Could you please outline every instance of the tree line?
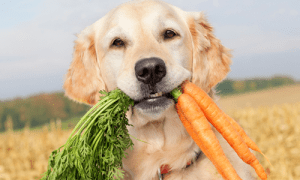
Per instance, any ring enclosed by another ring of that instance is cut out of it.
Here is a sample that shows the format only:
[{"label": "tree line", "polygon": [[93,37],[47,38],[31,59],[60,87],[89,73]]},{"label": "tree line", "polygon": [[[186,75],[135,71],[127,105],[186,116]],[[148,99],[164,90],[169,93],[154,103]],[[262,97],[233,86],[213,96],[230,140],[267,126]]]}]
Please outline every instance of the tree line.
[{"label": "tree line", "polygon": [[17,98],[10,101],[0,101],[0,132],[3,132],[5,129],[5,123],[8,119],[12,119],[13,128],[14,130],[23,129],[27,125],[30,127],[36,127],[50,122],[51,119],[58,119],[66,120],[78,116],[82,116],[87,112],[90,107],[84,104],[80,104],[69,99],[70,98],[65,97],[63,92],[57,92],[55,93],[47,93],[35,95],[27,98]]},{"label": "tree line", "polygon": [[290,77],[278,76],[274,76],[274,77],[267,79],[260,78],[241,80],[237,80],[227,79],[219,83],[216,87],[218,94],[222,96],[236,94],[244,93],[254,91],[270,88],[271,88],[298,83],[294,79]]},{"label": "tree line", "polygon": [[[26,125],[30,127],[36,127],[50,122],[51,119],[55,119],[59,118],[63,121],[71,118],[81,116],[85,114],[91,107],[87,105],[75,102],[64,96],[64,92],[57,92],[55,93],[47,93],[35,95],[27,98],[18,98],[8,101],[0,101],[0,132],[3,132],[5,129],[5,124],[8,120],[12,121],[13,128],[14,130],[23,129]],[[286,77],[274,77],[270,79],[260,79],[238,80],[233,80],[227,79],[223,81],[217,85],[216,89],[219,95],[227,95],[259,90],[274,87],[285,85],[293,84],[297,83],[292,78]]]}]

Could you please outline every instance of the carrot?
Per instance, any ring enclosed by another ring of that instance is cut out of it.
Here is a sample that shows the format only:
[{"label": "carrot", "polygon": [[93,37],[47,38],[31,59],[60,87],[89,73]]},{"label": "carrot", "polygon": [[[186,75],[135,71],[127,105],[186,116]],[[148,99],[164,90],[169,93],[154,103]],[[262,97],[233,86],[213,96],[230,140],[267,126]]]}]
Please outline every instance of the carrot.
[{"label": "carrot", "polygon": [[176,106],[177,112],[179,116],[181,121],[188,133],[192,138],[194,141],[199,147],[209,160],[213,162],[214,165],[219,173],[224,177],[225,176],[223,171],[218,164],[212,161],[212,157],[211,156],[210,152],[205,150],[206,149],[205,147],[197,135],[193,128],[191,124],[185,117],[179,105],[178,107],[178,103],[174,106]]},{"label": "carrot", "polygon": [[[205,149],[205,148],[201,141],[197,135],[194,131],[193,127],[192,127],[190,122],[186,119],[182,111],[182,110],[178,104],[178,102],[175,106],[177,111],[177,115],[178,114],[181,121],[188,133],[206,156],[211,160],[211,154],[203,149]],[[219,172],[222,172],[222,173],[219,174],[221,174],[224,172],[220,171],[222,170],[217,167],[215,168],[217,168]]]},{"label": "carrot", "polygon": [[[221,147],[217,138],[212,130],[210,125],[202,111],[198,106],[194,99],[187,94],[182,94],[178,99],[177,107],[180,107],[181,111],[185,118],[180,114],[182,120],[184,125],[188,132],[196,143],[207,156],[208,156],[224,179],[234,180],[237,179],[242,180],[238,175],[235,170],[226,157]],[[185,121],[186,118],[188,122]]]},{"label": "carrot", "polygon": [[245,132],[236,121],[226,114],[224,112],[224,117],[225,115],[228,121],[229,119],[229,121],[239,133],[249,148],[251,148],[251,149],[259,152],[262,153],[261,151],[255,143],[249,138]]},{"label": "carrot", "polygon": [[224,116],[226,116],[227,120],[231,123],[241,136],[246,144],[247,144],[247,146],[253,150],[258,152],[262,154],[267,160],[271,166],[272,166],[272,165],[269,160],[262,152],[255,143],[251,138],[250,140],[250,138],[238,123],[232,118],[226,114],[224,112]]},{"label": "carrot", "polygon": [[205,116],[208,120],[218,131],[230,145],[235,151],[242,160],[253,167],[258,175],[262,180],[267,179],[267,175],[255,156],[249,149],[247,145],[239,133],[229,121],[222,111],[218,107],[214,102],[202,89],[198,87],[194,84],[190,82],[186,81],[182,86],[183,94],[187,94],[191,96],[202,110]]}]

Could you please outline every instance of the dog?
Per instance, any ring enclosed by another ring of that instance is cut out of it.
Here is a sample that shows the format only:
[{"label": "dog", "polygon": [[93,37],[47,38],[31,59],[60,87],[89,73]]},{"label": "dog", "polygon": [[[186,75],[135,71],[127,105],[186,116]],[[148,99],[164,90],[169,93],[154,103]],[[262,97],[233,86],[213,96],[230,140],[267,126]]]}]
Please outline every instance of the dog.
[{"label": "dog", "polygon": [[[110,91],[119,88],[135,101],[135,105],[130,107],[126,115],[131,126],[127,127],[130,134],[138,139],[148,142],[145,143],[132,138],[134,145],[133,150],[125,150],[128,154],[122,161],[125,174],[124,179],[133,180],[214,180],[223,179],[209,159],[204,155],[184,128],[177,114],[174,101],[170,96],[170,92],[184,81],[188,80],[200,87],[213,98],[215,98],[215,86],[224,79],[230,70],[231,58],[231,50],[223,46],[213,33],[213,28],[208,22],[203,12],[187,12],[165,2],[153,0],[135,0],[123,4],[112,10],[99,20],[82,31],[75,42],[73,59],[66,75],[63,86],[66,96],[78,102],[94,105],[100,100],[100,90]],[[219,133],[212,127],[221,145],[224,152],[241,178],[245,180],[256,179],[252,168],[241,160]]]}]

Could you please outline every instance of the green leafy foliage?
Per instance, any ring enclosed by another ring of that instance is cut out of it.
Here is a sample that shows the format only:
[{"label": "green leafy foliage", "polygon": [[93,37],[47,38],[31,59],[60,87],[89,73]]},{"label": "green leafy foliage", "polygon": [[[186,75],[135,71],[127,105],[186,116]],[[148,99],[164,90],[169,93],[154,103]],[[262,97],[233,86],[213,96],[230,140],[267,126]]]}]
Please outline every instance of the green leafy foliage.
[{"label": "green leafy foliage", "polygon": [[8,101],[0,101],[0,132],[5,131],[4,125],[8,116],[11,116],[13,121],[13,130],[19,130],[23,129],[26,124],[33,128],[48,124],[51,119],[61,119],[63,122],[74,117],[80,117],[84,115],[90,108],[90,106],[84,104],[80,104],[71,100],[67,97],[62,92],[56,93],[43,93],[22,99],[18,98]]},{"label": "green leafy foliage", "polygon": [[109,180],[115,178],[123,178],[123,171],[118,168],[122,168],[122,160],[126,155],[125,150],[133,147],[133,143],[129,136],[126,126],[133,126],[128,123],[128,120],[125,115],[130,105],[134,106],[134,101],[119,89],[116,89],[110,92],[100,91],[100,93],[104,95],[97,104],[90,109],[81,119],[75,127],[65,145],[53,151],[49,158],[48,165],[48,169],[44,174],[42,180],[78,179],[82,179],[87,180],[91,179]]},{"label": "green leafy foliage", "polygon": [[297,83],[293,78],[284,76],[275,76],[271,78],[254,78],[250,79],[238,80],[226,79],[218,84],[216,87],[216,89],[219,95],[223,96],[227,95],[238,94],[254,91],[281,86],[295,84]]},{"label": "green leafy foliage", "polygon": [[[39,94],[26,98],[16,98],[12,100],[2,101],[0,99],[0,133],[6,130],[4,125],[8,116],[11,116],[13,121],[13,129],[18,130],[23,129],[26,124],[30,125],[31,128],[36,128],[49,123],[51,119],[55,119],[59,118],[64,122],[75,117],[80,117],[86,113],[89,110],[90,106],[73,101],[66,97],[63,92],[58,92],[54,93],[45,93]],[[274,87],[299,83],[292,78],[283,76],[276,76],[271,78],[254,78],[242,80],[245,83],[237,83],[237,80],[233,80],[227,79],[219,83],[216,87],[218,94],[222,96],[261,90]]]},{"label": "green leafy foliage", "polygon": [[179,96],[182,95],[181,88],[183,87],[179,86],[177,88],[173,89],[170,93],[174,99],[176,103],[177,103]]}]

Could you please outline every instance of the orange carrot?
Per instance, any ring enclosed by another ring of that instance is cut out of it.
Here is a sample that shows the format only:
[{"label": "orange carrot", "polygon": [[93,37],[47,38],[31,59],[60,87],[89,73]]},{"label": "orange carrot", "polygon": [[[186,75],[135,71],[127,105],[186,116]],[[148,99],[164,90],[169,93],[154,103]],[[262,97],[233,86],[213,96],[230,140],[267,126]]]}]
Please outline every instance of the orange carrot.
[{"label": "orange carrot", "polygon": [[229,121],[222,111],[218,107],[214,102],[202,89],[198,87],[194,84],[190,82],[186,81],[182,86],[183,90],[183,94],[187,94],[191,96],[202,110],[205,116],[208,120],[218,131],[231,146],[242,160],[253,167],[258,175],[262,180],[267,179],[267,175],[263,168],[254,155],[249,149],[247,145],[239,133]]},{"label": "orange carrot", "polygon": [[[190,122],[185,118],[183,113],[182,110],[178,104],[174,105],[176,106],[177,113],[179,116],[181,121],[188,133],[200,148],[202,150],[204,146],[203,145],[199,139],[197,135],[194,131],[192,127]],[[206,155],[206,153],[203,153],[208,157],[210,157],[209,151]]]},{"label": "orange carrot", "polygon": [[211,153],[208,151],[206,151],[207,148],[205,147],[194,130],[190,122],[187,120],[186,119],[182,111],[182,110],[178,104],[178,103],[174,106],[176,106],[177,112],[179,116],[181,121],[188,133],[192,138],[194,141],[206,156],[214,165],[219,173],[224,177],[225,177],[225,175],[223,171],[217,163],[213,161],[212,156],[211,158]]},{"label": "orange carrot", "polygon": [[234,127],[241,136],[246,144],[247,144],[247,146],[253,150],[258,152],[262,154],[267,160],[271,166],[272,166],[272,165],[269,160],[262,152],[255,143],[255,142],[251,140],[253,139],[250,139],[250,138],[238,123],[232,118],[226,114],[224,112],[223,116],[224,115]]},{"label": "orange carrot", "polygon": [[[191,136],[196,143],[201,149],[208,156],[224,179],[233,180],[237,179],[242,180],[238,175],[235,170],[226,157],[221,147],[217,138],[212,130],[210,125],[203,113],[193,98],[186,94],[182,94],[178,99],[178,103],[177,103],[181,110],[185,118],[189,123],[183,123]],[[181,114],[181,121],[185,122],[184,118],[183,119]],[[192,129],[188,126],[192,125]]]},{"label": "orange carrot", "polygon": [[[206,156],[212,161],[211,156],[211,154],[207,151],[204,150],[206,149],[199,138],[191,125],[191,123],[187,120],[186,119],[182,111],[182,110],[178,104],[178,102],[175,106],[180,119],[183,125],[187,131],[188,133]],[[224,174],[223,173],[222,169],[218,168],[220,167],[214,164],[220,174]]]},{"label": "orange carrot", "polygon": [[259,152],[262,153],[261,151],[255,143],[249,138],[245,132],[236,121],[226,114],[224,113],[223,115],[228,119],[226,120],[230,120],[229,121],[239,133],[249,148],[251,148],[251,149]]}]

